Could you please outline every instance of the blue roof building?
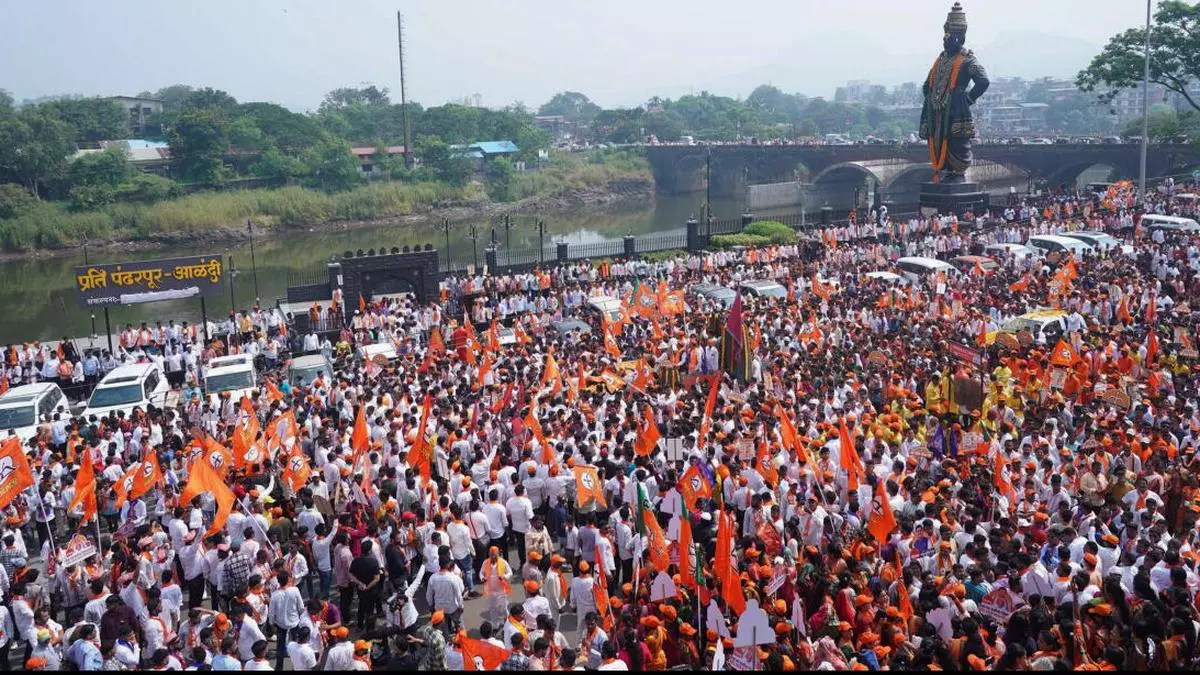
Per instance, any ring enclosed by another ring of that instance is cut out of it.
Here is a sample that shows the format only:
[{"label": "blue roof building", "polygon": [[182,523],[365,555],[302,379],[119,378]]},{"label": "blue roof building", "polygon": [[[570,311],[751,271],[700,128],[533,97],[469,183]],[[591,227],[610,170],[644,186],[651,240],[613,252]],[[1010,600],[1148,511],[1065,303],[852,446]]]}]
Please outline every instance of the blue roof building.
[{"label": "blue roof building", "polygon": [[520,148],[512,141],[504,140],[502,141],[478,142],[468,146],[469,149],[481,152],[485,158],[493,156],[516,154],[520,152]]}]

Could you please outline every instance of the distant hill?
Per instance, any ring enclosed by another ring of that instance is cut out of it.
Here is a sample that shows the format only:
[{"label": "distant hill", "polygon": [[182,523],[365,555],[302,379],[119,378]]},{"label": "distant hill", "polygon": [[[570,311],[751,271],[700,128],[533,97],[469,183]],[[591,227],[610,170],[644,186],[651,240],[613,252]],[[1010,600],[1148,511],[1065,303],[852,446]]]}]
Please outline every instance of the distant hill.
[{"label": "distant hill", "polygon": [[1073,79],[1077,73],[1088,65],[1093,57],[1103,49],[1103,45],[1034,31],[1008,31],[999,34],[994,42],[972,47],[980,57],[992,77],[1021,77],[1025,79],[1035,79],[1041,77],[1051,77]]}]

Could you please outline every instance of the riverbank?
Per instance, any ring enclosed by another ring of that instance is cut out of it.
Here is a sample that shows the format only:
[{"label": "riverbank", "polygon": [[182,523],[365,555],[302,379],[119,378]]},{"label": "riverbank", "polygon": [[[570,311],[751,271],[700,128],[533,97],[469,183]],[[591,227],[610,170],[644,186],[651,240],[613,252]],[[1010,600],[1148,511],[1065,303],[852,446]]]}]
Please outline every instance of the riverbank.
[{"label": "riverbank", "polygon": [[0,220],[0,260],[52,257],[80,251],[86,243],[89,250],[118,247],[129,250],[235,244],[251,237],[246,224],[252,223],[255,240],[296,232],[333,231],[365,225],[421,224],[482,219],[510,213],[554,214],[590,207],[606,208],[627,203],[653,204],[654,180],[644,159],[623,156],[591,158],[569,156],[555,159],[538,170],[511,175],[505,201],[496,201],[488,197],[488,186],[476,181],[460,187],[439,183],[408,183],[397,181],[373,181],[344,192],[329,193],[299,186],[238,191],[206,192],[147,204],[115,203],[91,211],[73,212],[60,203],[40,203],[18,217]]}]

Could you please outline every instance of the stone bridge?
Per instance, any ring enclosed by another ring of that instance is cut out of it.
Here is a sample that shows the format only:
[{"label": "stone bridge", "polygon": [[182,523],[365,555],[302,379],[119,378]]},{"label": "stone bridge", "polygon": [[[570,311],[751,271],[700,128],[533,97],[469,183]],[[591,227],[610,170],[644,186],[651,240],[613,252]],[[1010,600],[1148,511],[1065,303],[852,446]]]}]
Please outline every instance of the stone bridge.
[{"label": "stone bridge", "polygon": [[[653,146],[646,149],[659,193],[670,196],[705,191],[706,161],[710,164],[712,193],[714,197],[741,198],[747,185],[800,180],[811,182],[817,189],[824,184],[872,179],[883,188],[907,191],[930,179],[929,152],[924,144],[885,145],[767,145]],[[1139,144],[982,145],[977,143],[974,147],[975,161],[997,164],[1047,182],[1051,186],[1074,183],[1083,172],[1094,166],[1109,166],[1121,177],[1136,177],[1139,172]],[[1200,151],[1189,145],[1152,145],[1148,151],[1147,176],[1151,178],[1187,172],[1200,167]]]}]

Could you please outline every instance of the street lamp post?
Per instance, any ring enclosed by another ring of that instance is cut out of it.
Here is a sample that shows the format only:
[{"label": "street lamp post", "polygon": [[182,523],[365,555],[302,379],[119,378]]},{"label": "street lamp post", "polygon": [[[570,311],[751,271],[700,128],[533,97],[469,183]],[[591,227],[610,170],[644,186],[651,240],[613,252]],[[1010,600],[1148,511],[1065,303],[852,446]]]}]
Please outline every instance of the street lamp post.
[{"label": "street lamp post", "polygon": [[236,268],[234,257],[230,254],[229,261],[230,293],[231,311],[236,313],[235,288],[235,284],[236,278],[239,272]]},{"label": "street lamp post", "polygon": [[539,219],[536,224],[538,230],[539,242],[539,264],[544,263],[544,240],[545,228],[543,220]]},{"label": "street lamp post", "polygon": [[249,235],[251,257],[252,259],[252,272],[255,291],[256,303],[261,301],[261,296],[259,290],[256,265],[256,261],[252,223],[251,219],[247,219],[247,231]]},{"label": "street lamp post", "polygon": [[[96,337],[96,316],[94,310],[90,313],[91,329],[91,342],[94,347],[94,341]],[[88,249],[88,239],[85,233],[82,242],[85,266],[90,264]]]},{"label": "street lamp post", "polygon": [[446,252],[446,272],[449,273],[451,264],[450,247],[450,239],[449,235],[450,229],[450,223],[448,219],[444,219],[441,228],[445,234]]},{"label": "street lamp post", "polygon": [[511,252],[510,234],[511,226],[511,217],[507,213],[504,217],[503,225],[505,233],[505,250]]},{"label": "street lamp post", "polygon": [[477,225],[474,223],[470,223],[470,232],[469,236],[472,241],[473,259],[475,269],[478,270],[479,266],[477,246],[478,233],[477,232]]},{"label": "street lamp post", "polygon": [[1146,185],[1148,142],[1148,89],[1150,68],[1151,28],[1151,10],[1152,0],[1147,0],[1146,5],[1145,50],[1143,77],[1142,118],[1142,135],[1140,153],[1139,188],[1139,197],[1144,202],[1146,198]]}]

